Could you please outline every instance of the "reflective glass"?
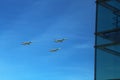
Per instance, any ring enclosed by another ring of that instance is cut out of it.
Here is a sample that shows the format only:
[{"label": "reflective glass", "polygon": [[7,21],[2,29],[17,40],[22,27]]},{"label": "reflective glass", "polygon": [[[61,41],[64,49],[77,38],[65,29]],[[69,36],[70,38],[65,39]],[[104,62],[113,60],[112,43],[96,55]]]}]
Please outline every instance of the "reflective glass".
[{"label": "reflective glass", "polygon": [[96,32],[96,57],[95,55],[96,59],[95,70],[96,71],[95,74],[96,74],[95,77],[96,80],[120,80],[120,10],[119,12],[120,8],[120,0],[97,0],[97,24],[96,29],[97,27]]}]

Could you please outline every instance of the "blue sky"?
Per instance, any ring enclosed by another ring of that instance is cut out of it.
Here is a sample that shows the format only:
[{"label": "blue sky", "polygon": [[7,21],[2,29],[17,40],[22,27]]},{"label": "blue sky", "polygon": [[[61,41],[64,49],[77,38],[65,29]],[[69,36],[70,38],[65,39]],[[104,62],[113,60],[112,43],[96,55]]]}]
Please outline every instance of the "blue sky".
[{"label": "blue sky", "polygon": [[[1,35],[0,44],[0,78],[2,80],[93,80],[94,52],[94,47],[93,49],[94,41],[94,37],[95,15],[95,1],[93,0],[2,0],[4,1],[0,1],[0,37]],[[30,46],[26,46],[20,45],[22,44],[20,43],[25,41],[31,41],[33,42]],[[68,38],[62,43],[54,43],[55,38],[56,39],[60,39],[63,38]],[[54,53],[50,53],[49,50],[54,48],[61,48],[60,50]]]}]

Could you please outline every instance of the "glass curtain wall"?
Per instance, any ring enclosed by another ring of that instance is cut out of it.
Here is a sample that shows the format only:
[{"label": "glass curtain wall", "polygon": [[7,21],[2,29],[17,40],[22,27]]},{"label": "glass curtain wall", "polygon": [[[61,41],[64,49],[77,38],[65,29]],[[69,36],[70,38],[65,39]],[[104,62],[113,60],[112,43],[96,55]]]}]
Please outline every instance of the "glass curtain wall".
[{"label": "glass curtain wall", "polygon": [[95,47],[95,80],[120,80],[120,0],[97,0],[96,3],[97,4],[96,11],[96,29],[95,36],[96,34]]}]

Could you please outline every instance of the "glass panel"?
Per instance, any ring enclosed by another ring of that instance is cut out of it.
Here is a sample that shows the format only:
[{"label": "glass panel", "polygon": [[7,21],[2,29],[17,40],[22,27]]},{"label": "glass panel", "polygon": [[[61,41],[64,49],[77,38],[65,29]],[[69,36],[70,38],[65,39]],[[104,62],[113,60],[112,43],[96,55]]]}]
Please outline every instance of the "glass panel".
[{"label": "glass panel", "polygon": [[120,9],[120,1],[118,0],[110,0],[112,1],[108,1],[108,5],[109,4],[119,9]]},{"label": "glass panel", "polygon": [[118,78],[116,79],[120,78],[119,74],[120,76],[120,66],[119,61],[120,63],[120,57],[107,53],[104,51],[98,49],[97,52],[97,67],[96,74],[97,72],[96,76],[96,80],[104,80],[111,79],[115,79]]},{"label": "glass panel", "polygon": [[120,80],[120,10],[119,12],[120,6],[120,0],[97,0],[98,3],[97,8],[98,6],[97,11],[97,21],[96,42],[96,62],[95,66],[96,72],[96,77],[95,75],[96,80]]},{"label": "glass panel", "polygon": [[116,16],[113,14],[112,13],[109,9],[102,7],[104,6],[99,5],[98,8],[99,12],[98,10],[99,14],[98,15],[98,23],[97,21],[98,25],[97,23],[98,28],[97,29],[99,32],[102,31],[115,28],[114,23],[113,25],[114,19],[112,19]]}]

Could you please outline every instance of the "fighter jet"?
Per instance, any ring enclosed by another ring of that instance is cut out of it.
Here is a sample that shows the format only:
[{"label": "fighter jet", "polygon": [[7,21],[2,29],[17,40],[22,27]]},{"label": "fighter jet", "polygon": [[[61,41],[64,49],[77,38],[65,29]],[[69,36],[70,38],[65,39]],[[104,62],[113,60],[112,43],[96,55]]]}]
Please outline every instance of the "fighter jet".
[{"label": "fighter jet", "polygon": [[22,42],[22,45],[29,45],[33,42],[29,41],[27,42]]},{"label": "fighter jet", "polygon": [[61,39],[58,39],[53,42],[60,43],[62,42],[67,39],[65,38]]},{"label": "fighter jet", "polygon": [[59,48],[54,48],[56,49],[51,49],[50,52],[55,52],[61,49]]}]

